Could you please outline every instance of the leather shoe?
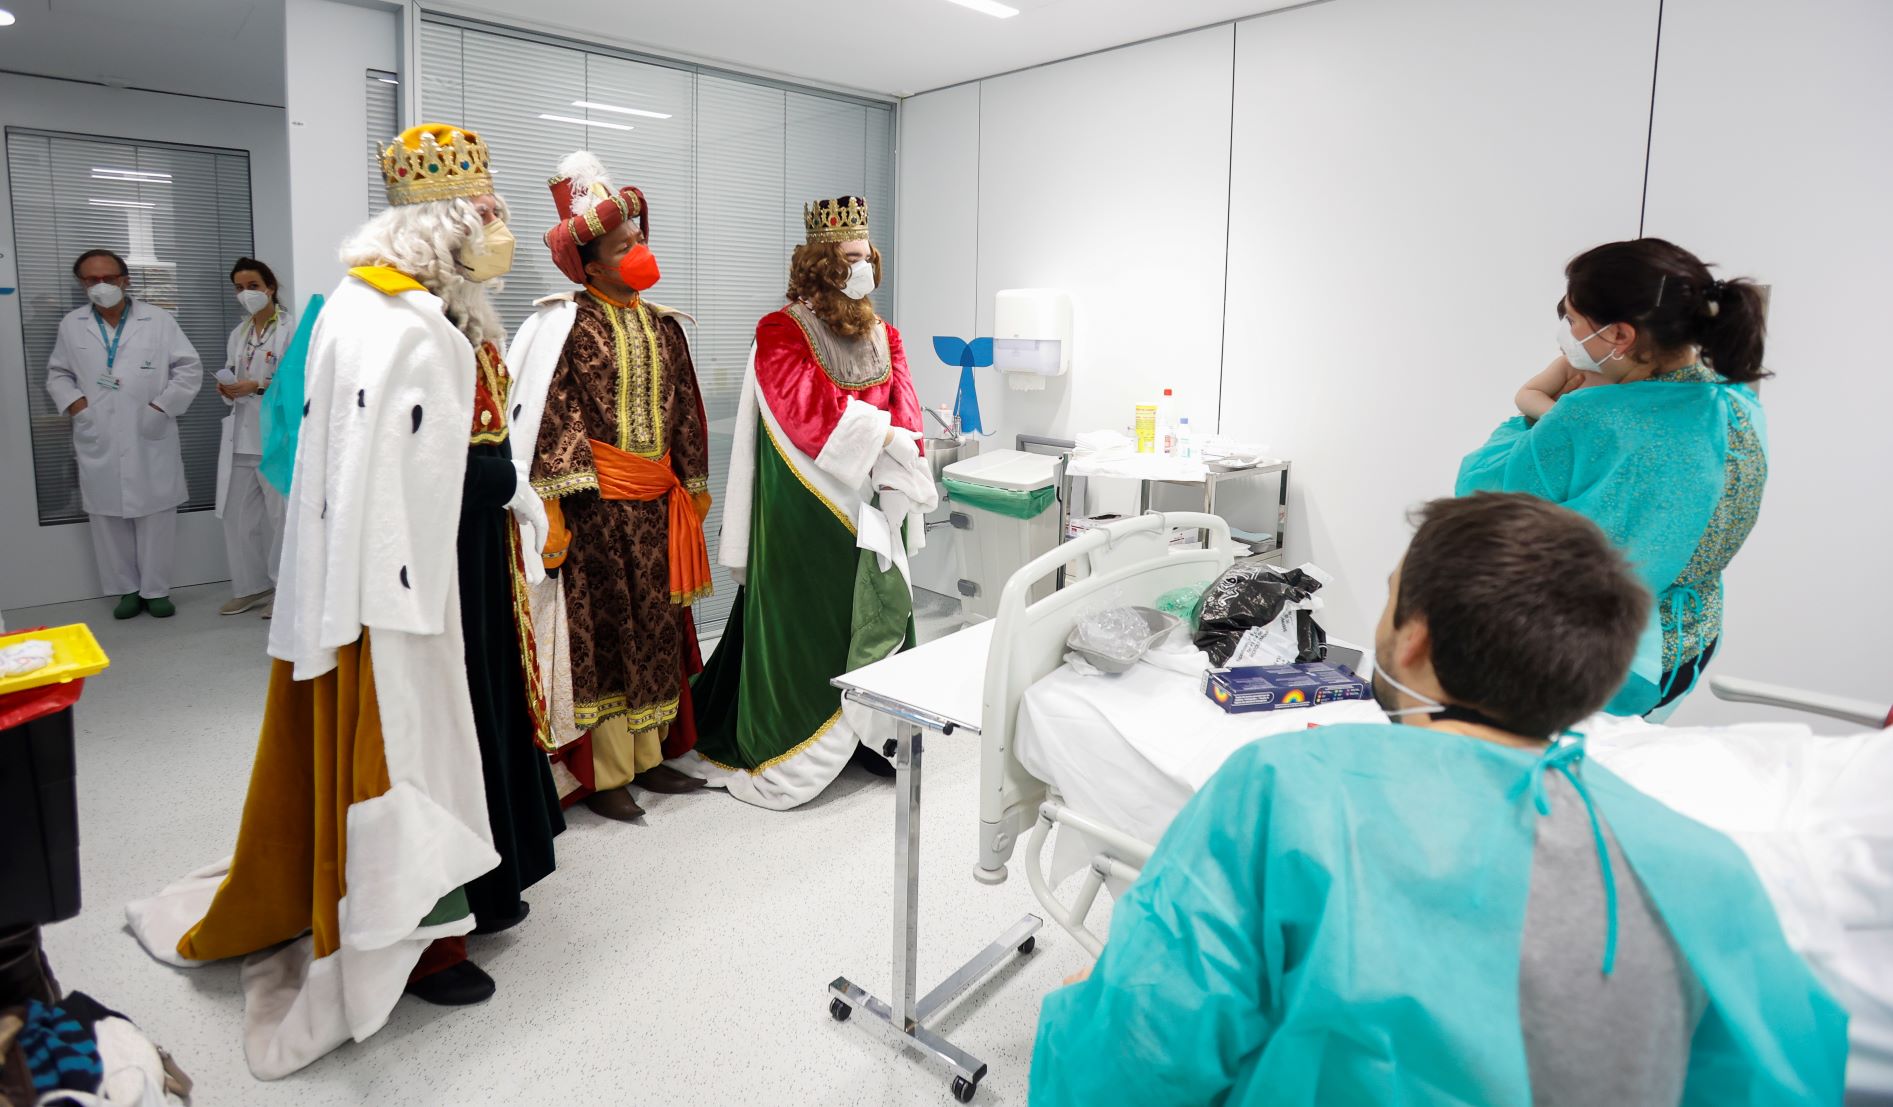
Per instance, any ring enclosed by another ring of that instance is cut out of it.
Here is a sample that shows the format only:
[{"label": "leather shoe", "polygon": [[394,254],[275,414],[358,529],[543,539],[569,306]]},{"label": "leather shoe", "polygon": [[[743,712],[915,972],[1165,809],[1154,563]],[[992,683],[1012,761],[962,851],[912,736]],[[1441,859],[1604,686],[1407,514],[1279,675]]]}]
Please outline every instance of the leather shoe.
[{"label": "leather shoe", "polygon": [[502,932],[523,922],[530,912],[530,903],[520,899],[518,913],[508,918],[496,920],[479,920],[471,933],[475,935],[487,935]]},{"label": "leather shoe", "polygon": [[404,991],[426,1002],[443,1006],[463,1006],[482,1002],[494,994],[496,986],[492,978],[471,961],[462,961],[450,967],[407,984]]},{"label": "leather shoe", "polygon": [[646,813],[625,788],[619,787],[593,793],[586,797],[584,802],[591,811],[611,820],[630,822],[642,817]]},{"label": "leather shoe", "polygon": [[662,763],[634,776],[634,783],[639,787],[656,794],[683,794],[702,789],[707,784],[705,780],[682,772]]},{"label": "leather shoe", "polygon": [[896,776],[896,768],[889,760],[863,745],[857,742],[851,753],[850,763],[877,777],[892,778]]}]

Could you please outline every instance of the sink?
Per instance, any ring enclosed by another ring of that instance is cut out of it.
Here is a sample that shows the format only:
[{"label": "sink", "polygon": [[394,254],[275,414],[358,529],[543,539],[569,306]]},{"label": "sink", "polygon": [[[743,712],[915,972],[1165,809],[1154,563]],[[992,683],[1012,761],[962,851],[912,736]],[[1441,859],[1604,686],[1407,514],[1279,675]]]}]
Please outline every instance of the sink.
[{"label": "sink", "polygon": [[929,437],[924,440],[925,455],[930,465],[932,476],[937,485],[941,480],[943,468],[956,462],[977,455],[979,444],[977,440],[969,437]]}]

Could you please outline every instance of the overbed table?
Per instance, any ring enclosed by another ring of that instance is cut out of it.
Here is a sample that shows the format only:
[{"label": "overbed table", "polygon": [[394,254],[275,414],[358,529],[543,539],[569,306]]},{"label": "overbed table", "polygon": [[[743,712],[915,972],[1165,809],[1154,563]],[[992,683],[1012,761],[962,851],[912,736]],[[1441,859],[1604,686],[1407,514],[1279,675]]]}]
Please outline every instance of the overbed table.
[{"label": "overbed table", "polygon": [[987,1070],[986,1064],[926,1027],[927,1020],[1014,952],[1030,954],[1042,919],[1028,913],[981,952],[916,1001],[916,959],[918,939],[919,821],[925,736],[930,732],[945,736],[980,733],[983,681],[994,625],[988,621],[860,668],[833,680],[844,699],[896,719],[897,737],[889,742],[896,769],[895,848],[891,997],[885,1001],[841,976],[829,985],[831,1017],[843,1022],[859,1011],[897,1047],[913,1045],[951,1069],[953,1094],[960,1103],[970,1102]]}]

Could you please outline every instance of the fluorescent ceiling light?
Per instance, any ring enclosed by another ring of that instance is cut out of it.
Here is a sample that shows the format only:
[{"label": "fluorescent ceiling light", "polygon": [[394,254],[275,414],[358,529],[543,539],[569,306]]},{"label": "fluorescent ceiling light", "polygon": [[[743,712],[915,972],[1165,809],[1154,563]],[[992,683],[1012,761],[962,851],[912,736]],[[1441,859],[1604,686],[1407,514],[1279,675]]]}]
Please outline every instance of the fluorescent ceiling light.
[{"label": "fluorescent ceiling light", "polygon": [[168,173],[114,168],[110,167],[92,167],[91,174],[92,179],[111,180],[137,183],[170,184],[173,176]]},{"label": "fluorescent ceiling light", "polygon": [[1019,10],[993,0],[949,0],[949,2],[1001,19],[1013,17],[1019,14]]},{"label": "fluorescent ceiling light", "polygon": [[594,121],[573,117],[547,113],[542,113],[537,117],[544,120],[570,123],[584,126],[629,131],[635,129],[628,125],[602,121]]},{"label": "fluorescent ceiling light", "polygon": [[572,107],[610,112],[657,119],[667,119],[672,118],[671,114],[617,106],[584,100],[572,101]]},{"label": "fluorescent ceiling light", "polygon": [[126,208],[148,209],[155,208],[157,204],[149,202],[127,201],[93,198],[88,202],[95,206]]},{"label": "fluorescent ceiling light", "polygon": [[11,12],[4,9],[0,9],[0,27],[11,26],[16,22],[15,17]]}]

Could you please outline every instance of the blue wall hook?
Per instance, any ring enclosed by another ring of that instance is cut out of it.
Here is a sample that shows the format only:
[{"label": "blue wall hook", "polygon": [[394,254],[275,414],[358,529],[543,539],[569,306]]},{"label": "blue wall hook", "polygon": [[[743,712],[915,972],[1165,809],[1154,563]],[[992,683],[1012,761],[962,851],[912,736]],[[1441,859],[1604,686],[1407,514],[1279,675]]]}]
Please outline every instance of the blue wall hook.
[{"label": "blue wall hook", "polygon": [[993,339],[989,337],[975,339],[970,342],[953,336],[934,336],[933,343],[936,354],[945,364],[961,366],[961,373],[953,410],[963,433],[984,433],[980,412],[973,369],[977,367],[990,367],[993,363]]}]

